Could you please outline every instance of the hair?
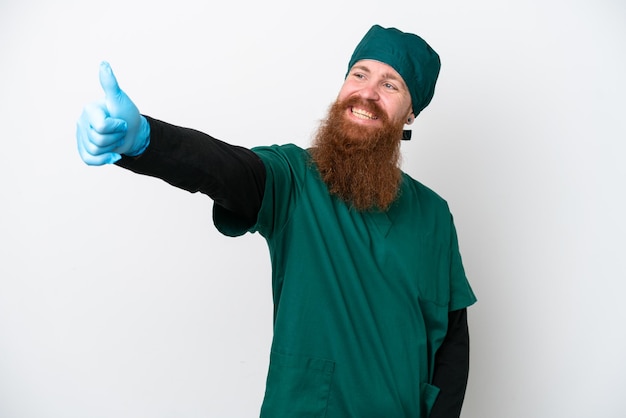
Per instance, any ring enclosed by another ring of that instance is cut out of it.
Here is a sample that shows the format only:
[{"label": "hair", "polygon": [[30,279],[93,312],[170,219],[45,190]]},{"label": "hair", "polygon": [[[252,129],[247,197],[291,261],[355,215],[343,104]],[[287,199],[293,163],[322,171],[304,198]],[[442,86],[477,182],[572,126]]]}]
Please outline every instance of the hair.
[{"label": "hair", "polygon": [[[344,101],[336,101],[330,107],[327,118],[321,122],[310,151],[313,160],[330,192],[358,210],[387,210],[397,197],[402,174],[400,168],[400,142],[402,137],[403,123],[390,121],[385,112],[381,110],[375,102],[364,102],[358,97],[352,97]],[[371,110],[381,118],[382,127],[377,129],[361,126],[346,119],[343,114],[346,108],[357,104],[361,107]]]}]

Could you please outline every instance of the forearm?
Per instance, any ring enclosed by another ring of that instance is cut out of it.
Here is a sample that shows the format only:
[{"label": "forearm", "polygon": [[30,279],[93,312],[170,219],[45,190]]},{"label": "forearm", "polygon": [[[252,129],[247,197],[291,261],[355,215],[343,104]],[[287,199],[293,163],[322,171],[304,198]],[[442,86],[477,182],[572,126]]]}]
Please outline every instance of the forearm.
[{"label": "forearm", "polygon": [[449,320],[448,331],[443,343],[436,354],[433,384],[440,388],[440,393],[428,418],[459,418],[466,390],[469,368],[469,335],[466,309],[449,312]]},{"label": "forearm", "polygon": [[124,157],[115,164],[137,173],[159,178],[176,187],[192,192],[200,192],[209,196],[219,205],[253,223],[256,217],[262,201],[266,175],[264,165],[257,155],[248,149],[227,144],[199,131],[172,125],[146,116],[150,126],[150,144],[143,154],[137,157]]}]

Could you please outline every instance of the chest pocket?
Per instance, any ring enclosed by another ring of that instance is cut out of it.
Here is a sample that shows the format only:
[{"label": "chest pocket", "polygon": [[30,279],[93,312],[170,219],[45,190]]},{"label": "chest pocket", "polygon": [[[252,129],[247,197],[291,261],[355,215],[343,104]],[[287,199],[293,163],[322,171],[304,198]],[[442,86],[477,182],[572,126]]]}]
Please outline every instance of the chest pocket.
[{"label": "chest pocket", "polygon": [[325,417],[335,363],[331,361],[271,352],[269,370],[266,387],[266,392],[261,411],[261,418],[291,418],[296,417],[319,418]]},{"label": "chest pocket", "polygon": [[401,278],[405,283],[410,294],[422,303],[426,303],[446,308],[450,300],[450,263],[449,244],[433,233],[420,233],[410,229],[395,228],[390,235],[394,241],[395,245],[385,250],[385,270],[391,277],[395,276]]}]

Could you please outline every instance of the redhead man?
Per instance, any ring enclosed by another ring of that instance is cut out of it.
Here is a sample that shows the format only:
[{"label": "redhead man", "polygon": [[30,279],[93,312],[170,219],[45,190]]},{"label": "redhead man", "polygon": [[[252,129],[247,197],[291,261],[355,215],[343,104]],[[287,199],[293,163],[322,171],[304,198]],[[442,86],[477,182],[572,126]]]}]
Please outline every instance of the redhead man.
[{"label": "redhead man", "polygon": [[439,55],[419,36],[375,25],[368,31],[352,55],[343,86],[308,150],[292,144],[257,147],[251,150],[227,144],[197,130],[175,126],[140,114],[131,100],[120,89],[109,65],[102,63],[99,77],[106,96],[104,102],[86,106],[78,122],[77,137],[80,156],[89,165],[115,164],[141,174],[153,176],[191,192],[199,191],[214,199],[213,220],[218,230],[229,237],[257,231],[267,242],[271,254],[274,326],[266,388],[261,417],[323,417],[332,418],[407,417],[458,418],[464,398],[469,366],[469,341],[466,308],[476,301],[462,265],[453,219],[446,201],[400,169],[400,141],[407,136],[403,126],[411,124],[432,99],[440,67]]}]

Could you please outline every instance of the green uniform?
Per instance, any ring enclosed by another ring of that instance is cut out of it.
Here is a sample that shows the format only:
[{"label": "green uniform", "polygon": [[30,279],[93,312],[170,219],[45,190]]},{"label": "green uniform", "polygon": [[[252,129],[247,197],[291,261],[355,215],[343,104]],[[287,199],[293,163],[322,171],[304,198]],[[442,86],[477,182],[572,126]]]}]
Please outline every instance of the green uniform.
[{"label": "green uniform", "polygon": [[[445,337],[449,312],[469,306],[476,300],[464,273],[451,214],[445,201],[428,188],[404,174],[398,200],[385,212],[358,212],[330,193],[306,151],[294,145],[254,148],[266,166],[267,178],[262,206],[251,232],[259,232],[267,241],[271,255],[274,305],[274,332],[266,390],[261,416],[269,418],[294,417],[360,418],[379,417],[426,417],[439,390],[431,384],[435,354]],[[229,236],[243,233],[227,214],[217,209],[213,217],[218,229]]]}]

